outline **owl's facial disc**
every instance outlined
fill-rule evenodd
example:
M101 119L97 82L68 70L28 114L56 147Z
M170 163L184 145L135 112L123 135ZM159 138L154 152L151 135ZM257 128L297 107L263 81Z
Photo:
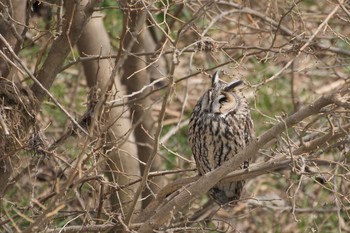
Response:
M209 112L214 113L225 114L237 108L239 103L239 99L234 91L234 89L242 84L244 82L241 80L236 80L230 83L226 84L220 81L219 76L219 71L216 71L212 77L212 87L207 93L207 98L203 98L206 100L205 103L206 104L202 103L203 110L206 105Z
M223 114L227 113L237 108L238 104L238 100L236 94L231 93L227 92L222 92L222 94L219 100L220 106L219 112Z

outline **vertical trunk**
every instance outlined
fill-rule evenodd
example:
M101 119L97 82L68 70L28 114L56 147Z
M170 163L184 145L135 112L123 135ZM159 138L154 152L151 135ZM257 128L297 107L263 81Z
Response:
M21 23L24 25L25 21L26 1L24 0L10 0L12 1L4 0L0 0L1 4L0 11L3 16L4 17L0 17L0 34L4 37L15 51L15 46L18 40L22 40L21 35L24 28L21 25L13 23L14 20ZM0 56L0 76L7 77L10 73L10 67L7 61ZM9 53L4 47L5 47L1 41L0 46L1 51L11 59L11 55ZM12 78L11 76L7 78ZM12 18L13 20L9 20Z
M108 133L108 148L109 167L110 171L109 176L112 182L116 182L119 185L125 185L139 178L140 174L139 163L135 158L137 158L137 147L133 142L135 141L132 132L129 133L132 127L130 120L130 114L128 110L125 106L121 106L112 108L109 114L109 118L106 124L111 126ZM112 51L109 38L103 24L101 16L95 14L93 19L88 23L80 39L77 43L81 56L88 55L109 55ZM112 69L111 64L114 64L114 60L106 59L96 60L83 62L84 69L88 85L91 88L97 85L97 88L103 89L105 88L112 73ZM113 193L111 201L115 209L124 208L120 211L128 212L128 207L127 203L133 198L137 185L132 185L125 189ZM119 97L123 95L124 91L118 78L114 76L114 84L110 95Z
M0 34L5 38L12 48L14 48L19 38L16 38L23 32L23 26L16 24L9 20L6 20L6 17L12 18L18 22L24 23L25 17L26 1L20 0L14 0L10 1L4 0L0 0L1 4L0 11L3 16L4 17L0 17ZM11 158L7 156L5 150L1 150L0 157L0 197L2 196L6 186L12 173ZM11 79L13 78L10 75L10 67L7 61L0 56L0 77ZM5 48L4 44L0 40L0 49L8 58L12 58L8 51ZM2 136L7 134L3 134L5 130L1 126L0 135ZM4 140L8 141L10 139L7 136ZM10 146L7 142L7 147L11 147ZM12 5L8 4L12 2ZM0 87L4 89L4 86ZM1 157L7 157L2 159Z
M150 98L145 96L149 93L149 90L132 97L131 100L136 99L138 100L129 105L132 112L133 122L136 125L135 130L135 136L139 153L139 157L141 161L146 162L152 151L152 145L154 142L150 135L154 135L154 121L151 114L151 103ZM150 41L145 39L145 36L151 36L147 33L146 22L147 12L142 3L138 3L132 11L128 12L124 11L124 26L128 28L124 42L124 48L127 48L133 40L137 42L132 44L131 52L132 54L145 52L146 48L155 47ZM138 91L150 83L150 76L146 69L146 57L130 55L127 58L123 67L124 72L122 81L127 87L128 94ZM150 201L154 198L152 193L157 193L162 185L163 187L162 176L154 179L149 184L147 189L142 194L144 200L143 202L143 206L147 206ZM152 165L152 171L160 170L161 166L160 157L157 156ZM144 169L141 165L141 172L143 173ZM126 5L125 0L124 3Z

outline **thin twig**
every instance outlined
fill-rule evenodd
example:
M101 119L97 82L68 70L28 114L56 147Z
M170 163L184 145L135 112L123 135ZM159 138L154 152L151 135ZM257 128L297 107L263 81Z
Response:
M272 76L271 77L256 85L253 86L258 89L259 88L267 83L272 81L279 77L295 60L299 57L302 53L311 43L323 27L324 28L328 23L328 22L338 10L340 6L339 4L334 7L334 8L328 15L324 20L318 27L315 31L302 47L298 50L298 52L285 66Z
M333 103L337 95L331 94L320 98L311 104L299 110L299 111L288 117L282 122L280 122L275 125L258 138L252 141L245 149L216 169L202 176L195 182L186 188L187 192L179 192L172 200L168 201L155 212L152 216L148 216L148 219L139 230L139 233L151 232L156 229L169 219L173 211L178 211L188 204L192 200L198 197L201 193L205 193L225 176L230 171L237 168L241 163L256 154L260 148L283 132L286 126L290 127L308 117L316 114L324 107Z
M0 33L0 38L2 42L6 45L6 47L10 52L11 54L20 65L25 71L30 78L47 94L58 108L71 120L73 124L77 126L85 135L89 135L84 128L82 128L79 124L74 118L74 117L70 115L70 114L58 101L42 84L38 81L30 71L23 63L22 61L16 54L3 36Z

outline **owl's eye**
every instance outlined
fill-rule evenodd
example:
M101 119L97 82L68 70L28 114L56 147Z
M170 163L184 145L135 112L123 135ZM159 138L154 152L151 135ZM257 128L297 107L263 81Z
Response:
M226 96L224 95L222 95L219 99L219 103L222 104L226 102L228 102L228 100Z

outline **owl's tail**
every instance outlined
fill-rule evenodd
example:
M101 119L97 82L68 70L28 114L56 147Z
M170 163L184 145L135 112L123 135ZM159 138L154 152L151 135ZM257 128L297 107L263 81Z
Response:
M240 198L243 187L245 182L244 181L240 181L238 182L234 182L226 184L218 184L211 189L210 189L208 193L211 198L212 199L220 205L225 205L229 202L231 206L235 205Z

